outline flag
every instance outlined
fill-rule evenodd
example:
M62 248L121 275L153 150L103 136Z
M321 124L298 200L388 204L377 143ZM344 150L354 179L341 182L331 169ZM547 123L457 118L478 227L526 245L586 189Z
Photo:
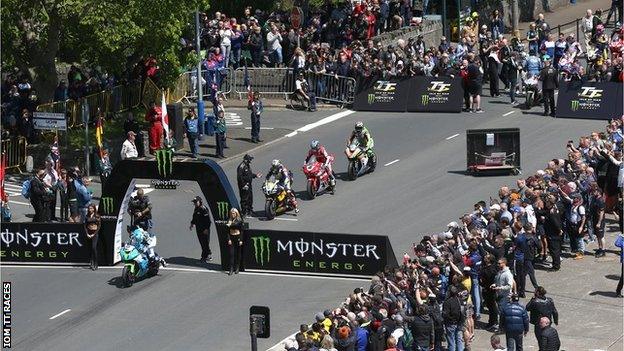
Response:
M165 135L165 145L169 145L170 138L169 129L169 122L165 97L164 91L162 94L161 113L162 122Z
M95 132L96 140L96 144L99 150L100 156L101 157L102 157L103 147L103 119L101 115L98 115L97 119L96 120Z
M249 78L247 66L245 64L244 71L244 84L247 90L248 102L249 103L251 103L253 100L253 93L251 87L251 83Z

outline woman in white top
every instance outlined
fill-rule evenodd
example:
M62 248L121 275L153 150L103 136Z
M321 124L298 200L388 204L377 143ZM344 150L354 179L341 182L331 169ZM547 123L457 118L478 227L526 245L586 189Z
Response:
M226 69L229 65L230 56L231 52L231 38L234 34L231 29L230 23L225 23L223 27L219 32L221 38L221 42L220 46L221 50L224 60L224 66Z

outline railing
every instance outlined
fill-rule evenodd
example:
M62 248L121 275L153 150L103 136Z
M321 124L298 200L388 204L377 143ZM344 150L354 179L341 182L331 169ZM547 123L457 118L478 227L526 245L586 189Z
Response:
M314 93L318 101L319 100L342 105L352 104L354 100L356 84L355 78L328 74L316 74L313 72L306 72L307 81L310 85L310 88Z
M294 91L294 79L292 69L286 68L248 68L248 77L253 90L260 92L263 96L272 95L282 95L285 97ZM244 76L245 72L244 68L240 68L234 71L234 87L233 91L240 99L247 94L247 88L245 85Z
M581 29L581 24L582 18L578 18L566 23L561 24L551 29L551 34L556 32L558 36L563 33L564 35L575 34L575 37L578 42L581 43L583 42L581 35L582 34ZM602 13L600 18L605 21L608 11Z
M105 114L122 112L138 106L141 102L141 86L139 81L132 84L117 86L97 93L86 96L79 100L70 100L58 102L48 103L38 105L36 110L40 112L48 112L63 113L66 115L68 128L79 127L83 125L82 110L84 104L88 104L89 121L94 121L99 111Z
M213 70L208 70L202 69L201 73L202 81L202 95L205 100L210 94L210 88L213 83L217 84L217 90L226 95L230 94L232 89L234 79L233 75L233 71L230 67L225 69ZM168 101L175 101L188 100L197 96L197 70L191 70L181 74L172 90L170 91Z
M20 167L26 163L26 148L27 144L26 139L27 138L19 136L20 137L13 137L1 141L1 148L2 158L4 158L6 163L6 169L16 168L20 171Z

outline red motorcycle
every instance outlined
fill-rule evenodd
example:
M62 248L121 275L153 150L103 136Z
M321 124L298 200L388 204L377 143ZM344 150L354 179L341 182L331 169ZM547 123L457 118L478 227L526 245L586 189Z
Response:
M330 190L331 194L335 194L335 182L332 186L329 175L322 163L317 161L315 157L311 157L303 167L303 172L307 179L307 192L310 199L314 199L318 195L319 195L326 190ZM333 162L333 154L331 157L330 162Z

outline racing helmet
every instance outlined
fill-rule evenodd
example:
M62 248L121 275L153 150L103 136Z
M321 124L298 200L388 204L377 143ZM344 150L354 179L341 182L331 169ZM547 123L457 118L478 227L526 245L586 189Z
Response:
M131 236L137 239L141 239L143 236L143 230L141 228L137 227L131 232Z
M278 169L282 166L280 160L276 159L275 159L273 160L272 160L271 164L271 168L274 169Z
M362 121L357 121L355 124L355 130L357 133L361 133L362 129L363 131L364 125Z
M319 145L319 141L317 140L312 140L310 144L310 148L315 150L318 149Z

